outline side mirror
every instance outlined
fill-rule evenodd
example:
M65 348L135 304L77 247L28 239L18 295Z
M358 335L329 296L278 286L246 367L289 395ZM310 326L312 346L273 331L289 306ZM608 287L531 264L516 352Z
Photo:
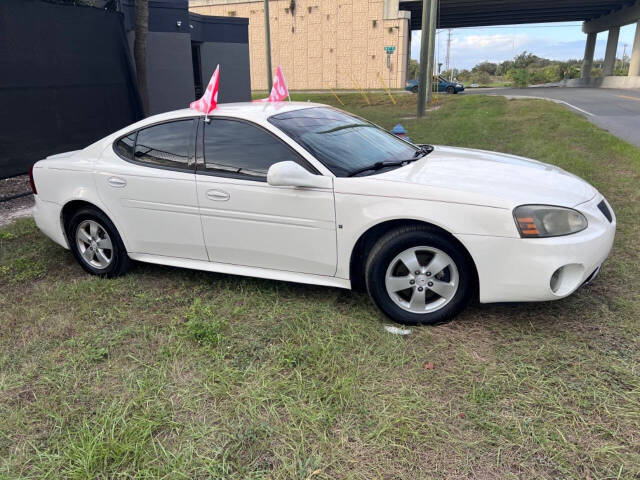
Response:
M267 173L267 181L269 185L276 186L288 186L314 188L331 188L332 184L331 178L320 175L314 175L298 164L292 161L284 161L273 164L269 169Z

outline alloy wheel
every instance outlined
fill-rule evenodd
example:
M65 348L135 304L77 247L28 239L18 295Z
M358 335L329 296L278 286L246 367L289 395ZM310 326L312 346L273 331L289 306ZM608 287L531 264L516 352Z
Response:
M112 242L106 230L100 224L93 220L84 220L78 226L76 230L76 244L82 260L92 267L98 269L105 269L110 265L114 258L114 254Z
M454 298L459 286L459 275L457 266L450 256L437 248L426 246L420 246L407 249L400 253L390 262L385 275L385 286L388 294L392 301L401 308L412 313L422 314L437 311L446 305Z

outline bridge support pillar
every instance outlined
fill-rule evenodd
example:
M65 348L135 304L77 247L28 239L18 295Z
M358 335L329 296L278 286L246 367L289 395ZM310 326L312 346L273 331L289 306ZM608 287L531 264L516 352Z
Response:
M581 76L582 79L586 79L590 78L593 62L595 48L597 36L597 33L588 33L586 43L582 69Z
M631 76L640 76L640 20L636 26L635 38L631 55L630 64L628 75Z
M609 29L604 61L603 70L603 76L610 76L614 75L618 42L619 37L620 27L613 27Z

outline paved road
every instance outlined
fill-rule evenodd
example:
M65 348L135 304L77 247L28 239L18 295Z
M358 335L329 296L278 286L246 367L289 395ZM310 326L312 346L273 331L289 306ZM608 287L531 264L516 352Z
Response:
M593 123L609 131L618 137L640 147L640 90L630 90L585 88L533 87L524 89L497 88L477 89L467 89L463 94L480 94L499 95L513 97L536 97L550 99L564 104L583 115Z

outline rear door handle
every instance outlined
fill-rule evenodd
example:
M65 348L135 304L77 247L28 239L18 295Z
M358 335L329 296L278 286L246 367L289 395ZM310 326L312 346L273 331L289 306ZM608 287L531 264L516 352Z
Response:
M212 189L212 190L207 190L206 195L210 200L219 201L225 201L229 200L230 196L228 193L221 190Z
M127 184L126 180L122 178L118 177L111 177L106 181L112 186L118 188L122 188L126 186Z

